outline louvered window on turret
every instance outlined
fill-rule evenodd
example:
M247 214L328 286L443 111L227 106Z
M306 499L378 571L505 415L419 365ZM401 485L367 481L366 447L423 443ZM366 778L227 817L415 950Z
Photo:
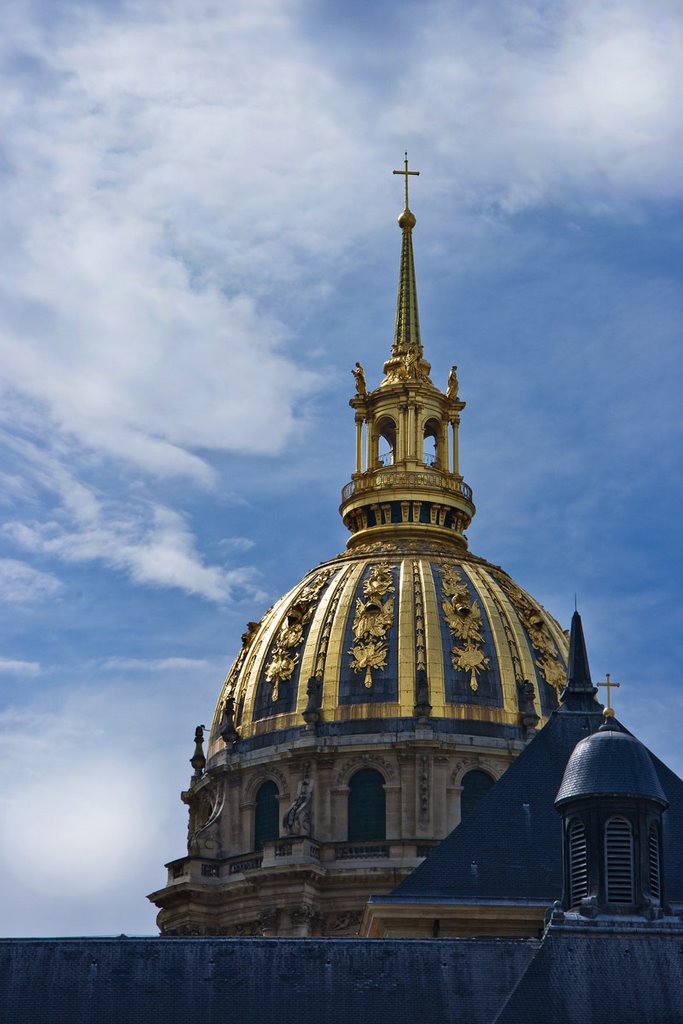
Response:
M661 897L660 855L659 850L659 831L656 824L650 826L649 835L649 844L648 848L649 858L649 880L651 896L658 901Z
M581 900L588 896L588 880L587 847L585 829L582 821L576 819L570 824L568 841L569 857L569 875L570 897L569 901L570 907L577 906Z
M631 826L627 820L621 817L612 817L605 825L605 854L606 892L607 902L614 903L633 903L634 899L633 870L633 842Z

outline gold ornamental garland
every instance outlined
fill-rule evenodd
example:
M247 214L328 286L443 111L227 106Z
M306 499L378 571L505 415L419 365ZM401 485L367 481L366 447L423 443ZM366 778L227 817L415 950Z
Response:
M296 600L289 608L284 621L280 628L270 660L265 670L265 678L273 687L271 698L274 703L278 700L280 682L290 680L299 661L299 653L296 649L301 645L304 637L304 628L313 616L315 603L321 590L334 572L334 568L327 568L320 571L314 578L312 582L302 589Z
M363 591L366 601L357 598L352 628L355 639L353 647L349 650L352 660L351 664L355 673L365 671L364 684L366 688L372 687L372 670L385 669L388 650L386 635L394 621L394 596L394 589L391 568L388 564L381 564L373 567L363 584Z
M489 659L484 655L481 611L478 604L470 598L469 590L455 567L449 567L448 563L443 563L439 568L442 578L442 607L444 618L452 639L451 657L453 669L470 673L470 689L475 693L478 688L477 675L489 668Z
M536 656L536 663L545 681L556 690L558 698L566 682L566 671L558 656L557 650L542 612L534 605L528 597L511 579L501 572L495 572L495 576L513 604L526 631Z

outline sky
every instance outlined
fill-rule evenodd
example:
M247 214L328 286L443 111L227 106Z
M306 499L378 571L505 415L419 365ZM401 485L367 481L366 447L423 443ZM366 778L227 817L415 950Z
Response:
M393 338L404 179L392 176L407 149L412 169L411 202L422 337L434 381L444 388L450 364L457 363L462 399L461 468L479 509L468 533L471 550L504 568L567 627L577 598L595 681L613 675L619 718L681 775L683 695L677 646L681 633L681 441L682 30L679 0L612 0L397 0L233 0L29 1L4 7L0 63L0 847L3 935L155 934L154 910L144 897L165 883L164 863L185 853L186 813L178 794L189 782L194 726L209 720L243 629L316 564L344 549L346 535L336 508L355 463L351 368L358 358L376 387Z

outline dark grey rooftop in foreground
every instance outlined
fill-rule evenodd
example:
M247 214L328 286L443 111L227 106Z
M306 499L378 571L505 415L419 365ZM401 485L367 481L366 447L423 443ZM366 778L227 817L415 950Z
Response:
M30 939L0 940L0 1021L4 1024L245 1024L420 1024L474 1024L490 1022L539 946L523 940L456 940L436 941L186 938L112 938L108 939Z
M597 926L550 929L543 941L490 939L380 940L177 938L39 939L0 939L0 1022L9 1024L350 1024L595 1024L683 1024L683 925L626 930Z

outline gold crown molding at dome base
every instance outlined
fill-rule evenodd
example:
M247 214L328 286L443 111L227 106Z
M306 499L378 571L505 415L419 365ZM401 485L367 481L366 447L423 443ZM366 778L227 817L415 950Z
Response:
M414 538L403 536L399 538L393 535L391 541L372 538L354 545L353 549L347 549L320 566L334 563L385 557L399 559L405 556L422 556L430 560L437 560L441 558L454 558L459 562L475 562L489 568L499 568L492 565L484 559L461 546L454 552L452 543L455 538L447 530L435 540L416 531Z
M407 551L402 542L405 537L408 542L418 534L426 534L434 539L435 548L442 551L445 557L452 557L454 552L467 551L467 538L446 527L440 527L430 524L398 524L394 523L363 528L354 533L348 540L348 548L351 552L371 539L382 546L388 551L392 542L396 542L396 547L402 551Z
M345 722L392 718L414 719L414 699L403 702L376 702L340 705L325 713L324 722ZM455 703L434 703L429 722L438 719L456 721L469 720L497 724L519 726L519 711L473 704ZM300 715L295 712L264 718L242 728L240 733L242 740L270 733L276 734L291 728L305 726ZM337 746L343 745L347 737L340 735L332 738ZM212 747L210 756L225 748L221 743L215 751ZM414 742L413 734L406 734L404 739ZM488 738L482 736L482 743ZM547 720L542 717L541 724ZM388 735L393 730L387 729Z

